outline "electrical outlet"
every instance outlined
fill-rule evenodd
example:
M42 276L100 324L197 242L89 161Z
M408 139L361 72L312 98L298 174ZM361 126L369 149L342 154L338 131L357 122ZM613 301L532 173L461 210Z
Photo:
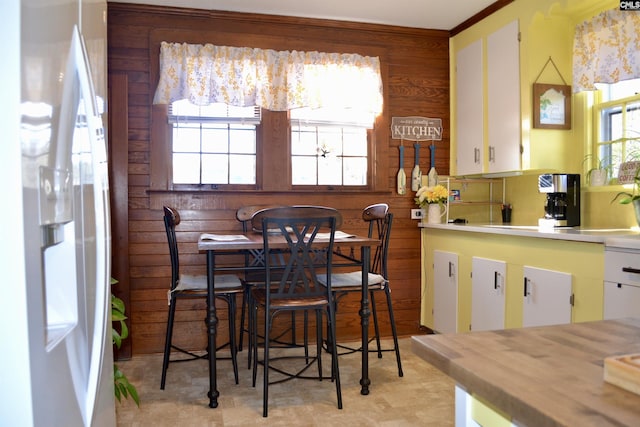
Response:
M411 209L411 219L421 219L423 218L422 211L421 209Z

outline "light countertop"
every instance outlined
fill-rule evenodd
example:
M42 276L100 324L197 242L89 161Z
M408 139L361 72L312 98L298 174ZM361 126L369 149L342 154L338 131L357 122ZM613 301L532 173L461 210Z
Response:
M527 237L551 239L595 243L600 243L608 246L625 249L640 249L640 231L627 228L604 229L581 227L573 227L541 228L537 226L532 226L497 224L431 224L422 222L417 225L421 228L466 232L485 233L503 235Z

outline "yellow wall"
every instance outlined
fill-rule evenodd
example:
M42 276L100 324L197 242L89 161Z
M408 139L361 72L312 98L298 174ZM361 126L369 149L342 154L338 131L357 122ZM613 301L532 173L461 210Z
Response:
M537 178L540 173L552 172L567 173L580 173L583 187L582 200L582 226L600 228L628 228L636 225L633 207L610 202L623 187L588 188L586 184L586 172L589 166L583 162L585 150L591 140L591 117L585 110L587 100L585 94L573 94L572 99L572 126L570 130L534 129L532 125L532 86L534 82L552 84L572 84L572 44L575 25L593 17L605 10L619 7L619 0L517 0L475 25L452 38L450 42L451 59L456 58L456 52L472 42L488 35L515 19L519 20L521 35L520 55L521 73L521 123L523 152L522 156L523 176L507 178L505 198L513 206L512 223L516 225L534 225L543 214L544 196L537 192ZM452 166L456 159L455 134L455 103L456 95L455 78L451 78L451 131L453 144L451 150ZM451 75L455 77L455 61L451 60ZM550 57L558 70L550 63L544 67Z

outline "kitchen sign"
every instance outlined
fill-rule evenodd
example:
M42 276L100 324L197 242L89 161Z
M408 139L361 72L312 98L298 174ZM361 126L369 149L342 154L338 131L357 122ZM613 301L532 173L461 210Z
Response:
M397 139L415 141L435 140L442 141L442 119L431 118L416 116L410 116L408 117L392 117L391 131L392 135L392 139Z

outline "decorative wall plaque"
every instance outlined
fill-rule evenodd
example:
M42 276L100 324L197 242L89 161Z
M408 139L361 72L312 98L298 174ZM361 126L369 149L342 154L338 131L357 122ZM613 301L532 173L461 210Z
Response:
M442 141L442 119L436 118L431 118L416 116L410 116L408 117L392 117L391 129L392 139L397 139L415 141Z

